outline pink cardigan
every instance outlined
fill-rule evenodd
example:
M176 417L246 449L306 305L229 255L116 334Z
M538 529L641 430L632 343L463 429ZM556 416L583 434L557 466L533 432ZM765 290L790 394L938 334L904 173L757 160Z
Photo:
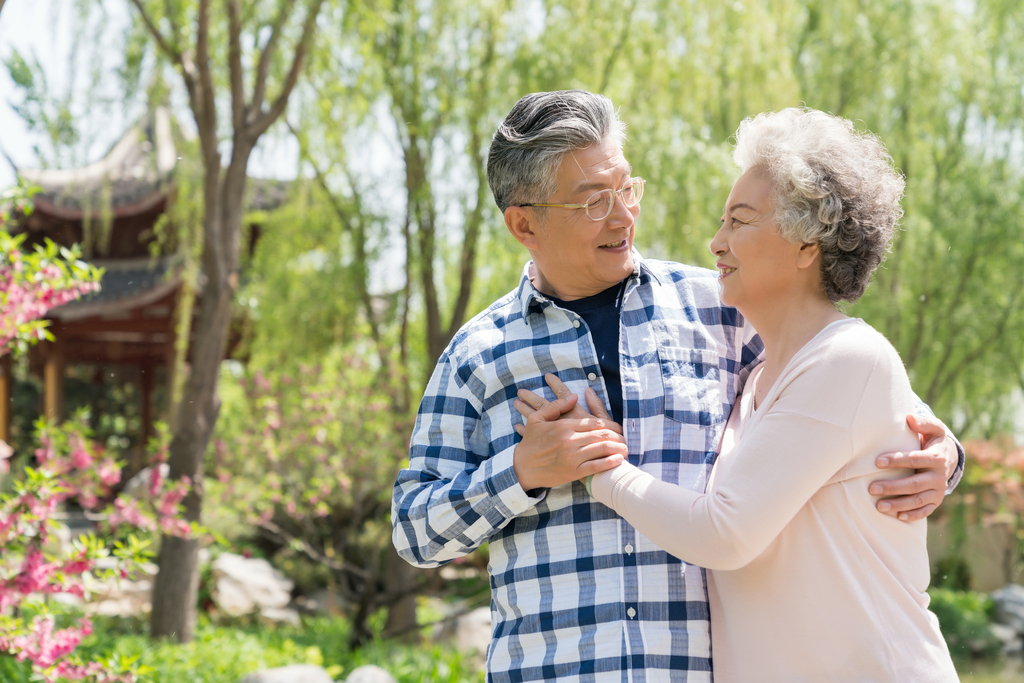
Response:
M916 405L901 359L885 338L861 320L849 319L830 324L793 357L756 412L752 401L758 370L752 374L731 415L706 493L697 493L661 481L628 463L592 479L592 492L656 544L684 561L708 568L715 683L809 683L879 681L927 683L958 681L935 616L927 610L929 573L925 521L904 523L876 511L867 485L878 478L902 476L906 471L880 471L873 462L880 453L918 449L918 440L903 421Z

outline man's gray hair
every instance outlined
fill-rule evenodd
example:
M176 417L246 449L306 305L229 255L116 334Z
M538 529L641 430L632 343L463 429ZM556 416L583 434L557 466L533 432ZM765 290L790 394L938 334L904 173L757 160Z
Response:
M556 189L558 168L565 154L601 143L609 136L621 147L625 140L625 126L619 119L612 103L607 97L580 90L532 93L519 100L499 126L492 139L487 166L488 181L498 207L503 213L508 207L548 200Z
M816 243L820 247L822 281L826 295L832 302L857 300L864 292L876 267L882 262L903 212L900 203L905 183L881 141L869 132L857 133L851 121L816 110L789 108L776 113L766 113L744 120L737 129L734 159L743 172L754 167L766 173L774 189L775 218L784 239L797 244Z

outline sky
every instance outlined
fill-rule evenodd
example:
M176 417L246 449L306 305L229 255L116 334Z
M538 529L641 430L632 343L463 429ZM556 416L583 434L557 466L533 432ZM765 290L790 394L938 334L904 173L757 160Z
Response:
M71 80L76 91L73 109L83 134L84 143L76 167L100 159L122 135L141 112L125 110L119 102L110 107L96 106L105 97L117 99L116 78L113 72L121 57L120 43L129 18L127 0L103 0L106 26L99 25L98 16L82 38L117 47L102 52L101 72L104 76L99 93L88 92L90 64L69 64L71 46L75 37L74 27L78 19L73 0L6 0L0 15L0 88L0 149L20 168L37 168L42 166L32 147L43 142L42 137L29 131L25 123L11 105L21 103L22 95L10 77L6 62L15 49L28 60L34 55L43 66L51 92L65 93ZM297 144L288 137L272 137L267 135L254 152L249 167L250 176L291 179L297 175ZM0 155L0 189L16 183L15 173L10 163ZM176 114L183 127L191 124L190 113L183 106Z

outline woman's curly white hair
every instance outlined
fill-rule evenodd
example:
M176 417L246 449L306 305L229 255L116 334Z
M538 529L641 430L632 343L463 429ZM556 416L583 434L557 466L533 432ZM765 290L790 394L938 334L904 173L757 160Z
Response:
M882 262L902 213L900 203L905 183L881 141L871 133L855 131L852 121L812 109L789 108L775 113L769 112L745 119L738 128L733 158L743 172L756 168L766 173L774 189L774 213L781 235L790 242L801 244L818 244L820 248L822 281L825 293L832 302L857 300L864 292L876 267Z

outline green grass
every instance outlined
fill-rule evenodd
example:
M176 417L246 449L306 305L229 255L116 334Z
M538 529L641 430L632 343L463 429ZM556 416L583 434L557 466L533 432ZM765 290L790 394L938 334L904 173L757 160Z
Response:
M142 679L148 683L237 683L246 675L256 670L299 663L317 664L326 667L336 680L343 680L353 669L366 664L375 664L388 670L401 683L483 683L484 677L473 659L457 653L449 646L424 645L412 646L390 641L374 641L357 651L347 649L349 629L343 618L305 618L301 627L271 627L248 624L217 626L204 621L199 625L194 642L181 646L168 642L151 642L145 635L148 626L142 620L96 619L94 633L83 644L82 655L102 657L118 654L125 657L138 657L138 663L151 669ZM957 668L962 683L1024 683L1024 669L1018 661L958 661ZM17 663L8 657L0 657L0 680L4 683L31 683L30 672L26 665Z
M961 683L1024 683L1024 675L1019 660L1008 662L957 662L957 669Z
M142 621L113 619L96 619L94 634L85 641L79 651L85 656L105 657L116 654L126 657L138 657L138 663L150 669L142 680L152 683L236 683L246 675L256 670L300 663L323 665L336 680L343 680L356 666L375 664L386 669L401 683L482 683L484 677L470 658L455 652L452 648L428 645L412 646L390 641L375 641L356 651L347 650L348 626L345 620L326 618L305 619L301 627L271 627L251 625L221 626L203 623L198 627L194 642L181 646L168 642L152 642L145 636L146 626ZM0 657L0 681L7 683L30 683L30 673L27 666L13 662L10 658Z

